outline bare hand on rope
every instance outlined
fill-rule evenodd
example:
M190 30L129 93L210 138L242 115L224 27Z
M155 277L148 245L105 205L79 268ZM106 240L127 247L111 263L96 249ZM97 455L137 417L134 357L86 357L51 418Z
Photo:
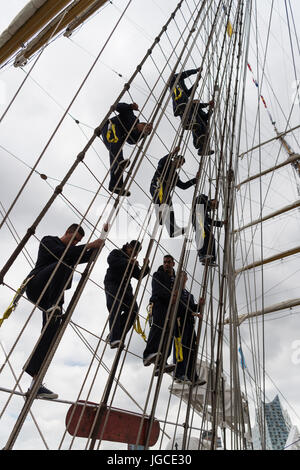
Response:
M101 238L99 238L95 240L94 241L87 244L87 248L90 249L100 249L105 243L105 239ZM103 231L107 232L109 227L108 223L105 223L103 227Z
M179 152L180 148L179 144L178 147L177 145L171 153L169 154L173 156L175 155Z

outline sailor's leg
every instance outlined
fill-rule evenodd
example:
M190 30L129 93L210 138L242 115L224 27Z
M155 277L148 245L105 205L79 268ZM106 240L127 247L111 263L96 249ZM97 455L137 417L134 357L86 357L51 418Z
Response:
M185 228L177 226L175 219L175 214L174 212L172 203L170 204L163 204L159 205L158 216L161 224L165 225L169 235L171 238L180 236L184 234L186 230Z

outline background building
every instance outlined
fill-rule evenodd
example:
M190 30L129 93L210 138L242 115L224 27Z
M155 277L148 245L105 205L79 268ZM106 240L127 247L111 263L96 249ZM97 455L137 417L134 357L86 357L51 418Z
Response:
M260 409L256 411L256 423L252 433L253 439L253 445L254 449L259 450L263 448L267 450L282 450L286 448L290 450L296 449L300 449L300 436L297 427L292 425L290 418L286 410L283 409L277 394L273 401L261 405ZM263 412L265 412L265 445L262 445L264 423L263 416Z

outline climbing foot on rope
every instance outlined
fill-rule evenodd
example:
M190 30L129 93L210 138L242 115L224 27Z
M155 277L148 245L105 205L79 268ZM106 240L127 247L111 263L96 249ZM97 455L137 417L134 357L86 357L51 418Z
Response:
M59 395L46 388L44 384L42 384L39 388L36 395L36 398L42 398L53 399L57 399ZM30 389L29 388L26 394L28 397L30 393Z
M122 188L117 188L119 187L112 189L112 192L121 196L124 196L129 197L131 195L130 191L126 190Z
M213 155L214 153L214 151L212 150L208 150L206 151L202 149L198 149L198 152L197 152L199 156L206 156Z
M125 345L120 340L116 340L116 341L109 342L111 349L115 349L120 347L120 349L124 349Z
M143 363L145 367L146 365L146 367L153 363L155 363L157 356L161 355L159 354L161 353L153 353L149 355L145 358L144 357Z
M174 371L176 366L176 364L168 364L168 363L162 368L161 366L157 367L154 373L155 376L158 376L160 372L161 369L163 369L162 372L165 373L170 373Z

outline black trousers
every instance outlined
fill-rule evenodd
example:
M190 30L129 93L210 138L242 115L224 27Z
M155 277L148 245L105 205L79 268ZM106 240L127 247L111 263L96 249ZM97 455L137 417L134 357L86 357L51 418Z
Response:
M110 342L117 341L121 339L124 329L125 331L125 337L134 324L136 317L138 313L138 306L136 302L134 303L131 314L129 314L132 305L133 299L132 295L125 295L122 301L121 299L123 292L119 292L119 298L115 299L118 289L114 289L110 287L105 289L106 297L106 302L109 313L110 338Z
M211 230L205 227L205 234L203 246L199 251L198 249L198 255L200 259L200 261L202 257L206 255L212 255L212 261L215 262L216 260L216 254L215 239L213 234ZM209 249L208 251L210 238L211 238L210 247L210 251Z
M199 109L197 114L196 115L196 119L192 130L193 144L196 149L203 149L205 145L208 131L208 121L209 115L203 111Z
M54 315L48 325L42 334L35 350L30 360L27 364L25 370L29 375L34 376L38 373L40 368L59 327L61 323L61 319L59 315ZM55 274L38 305L41 309L46 310L56 304L59 297L62 292L64 287L71 272L71 269L61 264ZM32 280L28 283L26 290L27 297L35 304L58 263L53 263L36 274ZM43 310L43 322L42 327L44 328L47 322L47 315ZM58 302L60 307L63 305L64 299L62 295L62 299Z
M118 130L116 126L116 133L118 141L117 142L109 141L108 142L107 135L109 123L107 122L102 131L102 135L103 141L105 145L109 152L110 166L111 166L110 171L110 175L109 190L113 191L115 187L122 187L124 182L123 179L123 171L118 164L124 160L122 147L124 143L124 139L118 138ZM110 140L113 140L113 136L111 132Z
M173 358L176 365L175 375L178 377L185 376L187 379L192 380L192 368L195 355L196 345L196 335L194 329L194 322L189 320L184 324L182 319L182 326L180 329L176 328L175 336L177 337L181 334L182 349L183 361L177 363L175 344L173 350ZM199 378L196 375L195 379Z
M160 352L163 351L167 342L169 334L169 322L166 316L168 306L163 306L159 308L153 306L152 315L152 324L147 341L146 347L143 353L143 359L147 358L151 354L159 352L159 346L165 325L166 323L166 328L163 340L162 347ZM172 348L172 339L168 349L166 360L170 356Z

